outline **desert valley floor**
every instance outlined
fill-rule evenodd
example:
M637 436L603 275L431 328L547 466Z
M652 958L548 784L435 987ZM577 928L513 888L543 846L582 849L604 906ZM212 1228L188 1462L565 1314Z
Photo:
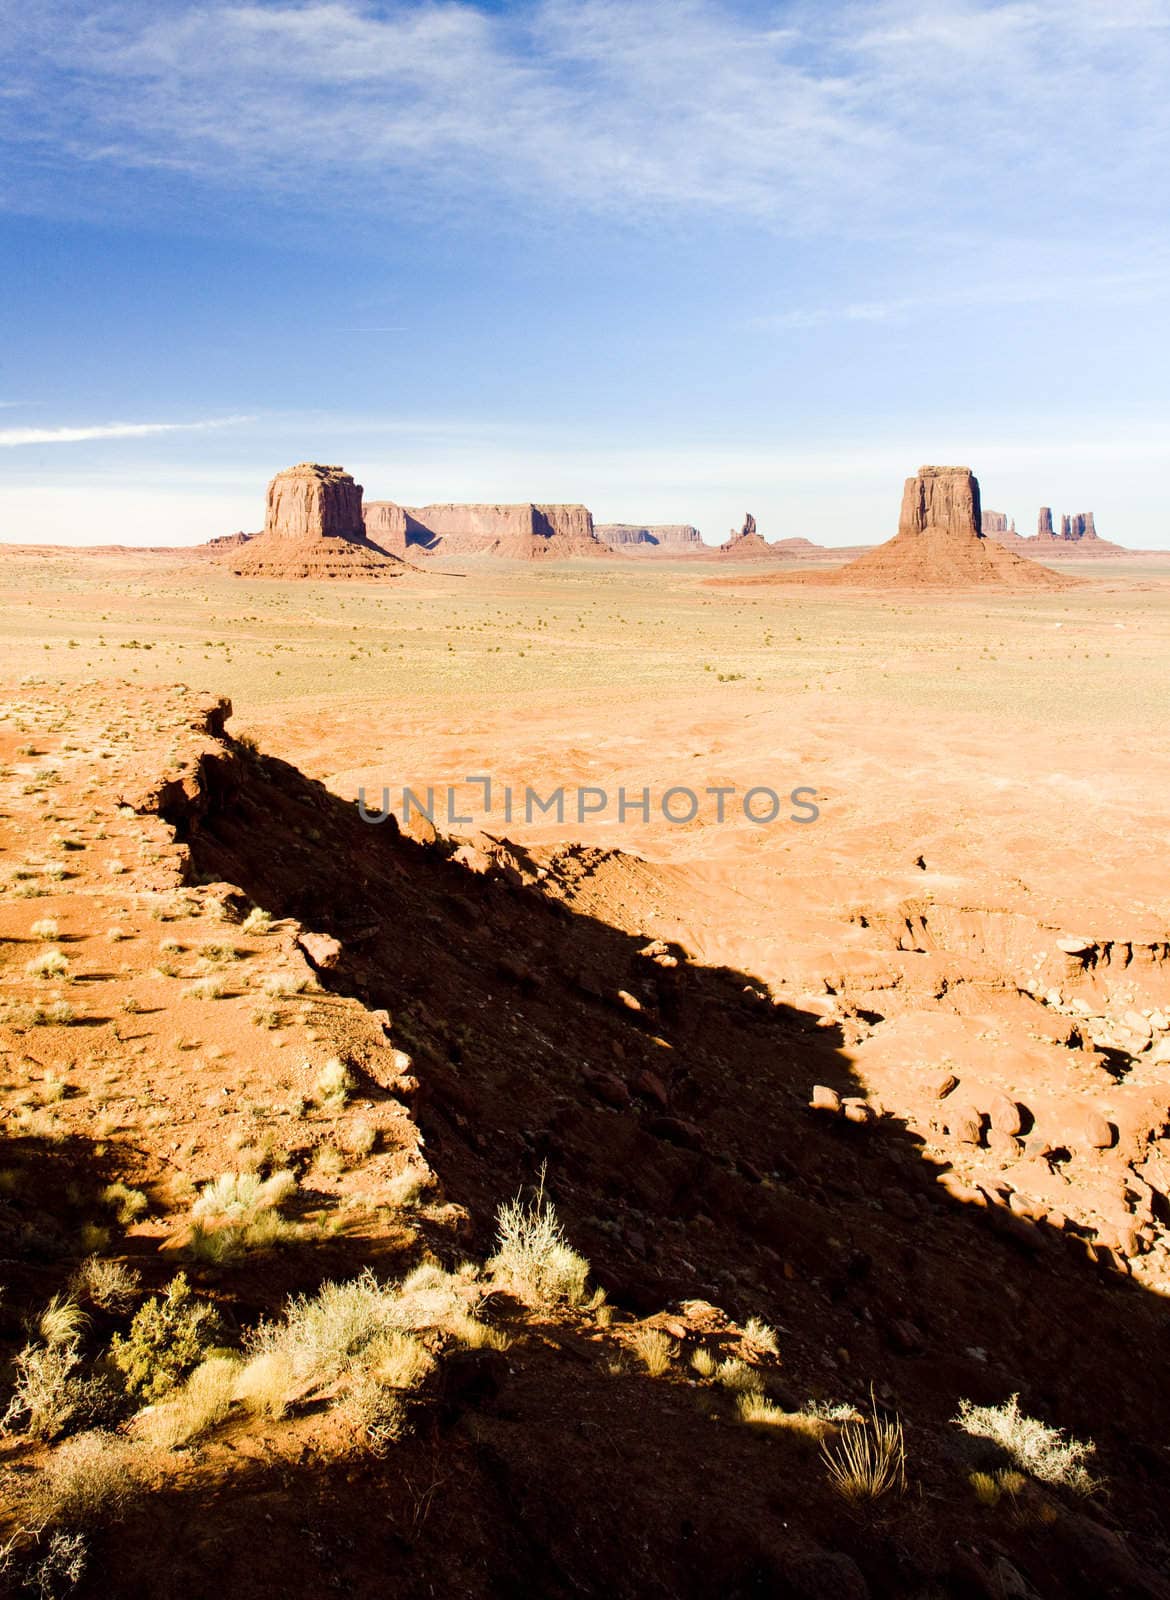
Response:
M430 1349L444 1377L396 1454L347 1454L343 1409L308 1393L251 1428L233 1411L179 1458L148 1436L135 1472L152 1490L95 1542L94 1595L272 1594L274 1576L248 1567L249 1517L266 1517L278 1573L309 1569L353 1594L1108 1596L1169 1594L1170 1405L1163 1380L1170 1323L1170 570L1136 559L1062 566L1082 583L1055 593L887 593L734 583L706 562L441 563L383 584L250 581L177 554L19 549L0 558L3 999L4 1253L17 1261L3 1335L18 1343L21 1314L65 1288L72 1244L27 1260L11 1243L25 1227L73 1239L90 1189L118 1180L147 1200L107 1226L153 1293L189 1258L191 1197L233 1164L266 1174L265 1138L299 1175L296 1226L321 1232L235 1262L189 1262L191 1280L242 1326L331 1277L439 1263L455 1318L481 1317L505 1339ZM471 773L514 787L815 789L819 820L754 826L732 805L726 821L477 816L474 826L371 828L350 801L459 784ZM543 1169L565 1231L609 1296L605 1309L518 1310L458 1268L491 1257L495 1212ZM1023 1408L1096 1445L1102 1487L1086 1500L1038 1480L979 1497L970 1473L997 1470L951 1422L961 1401L997 1405L1016 1392ZM834 1406L881 1405L905 1421L910 1490L873 1515L842 1507L817 1465ZM729 1410L692 1358L701 1347L763 1373L756 1389L796 1427ZM34 972L34 920L54 923L69 976ZM60 1202L33 1173L44 1147L69 1152L71 1193ZM0 1442L16 1506L38 1446ZM341 1057L360 1087L313 1102L313 1083ZM26 1009L48 993L80 1014L61 1026ZM236 948L219 996L205 987L226 939ZM164 1575L150 1560L156 1524L176 1554ZM134 1061L150 1063L148 1105L133 1106ZM777 1331L753 1347L751 1318Z

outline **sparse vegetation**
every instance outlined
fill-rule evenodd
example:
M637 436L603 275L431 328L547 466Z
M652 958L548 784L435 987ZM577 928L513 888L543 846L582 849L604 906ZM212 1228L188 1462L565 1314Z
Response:
M42 941L55 941L59 936L59 926L55 919L48 918L38 920L32 924L30 932L32 938Z
M952 1421L970 1435L990 1440L1001 1447L1018 1469L1041 1481L1055 1486L1068 1488L1081 1495L1090 1494L1100 1486L1086 1465L1097 1447L1090 1441L1080 1441L1066 1436L1064 1432L1020 1412L1017 1393L1000 1406L978 1406L964 1399Z
M144 1214L148 1207L148 1198L141 1190L133 1189L120 1182L116 1182L107 1186L102 1192L102 1202L113 1209L119 1223L128 1226Z

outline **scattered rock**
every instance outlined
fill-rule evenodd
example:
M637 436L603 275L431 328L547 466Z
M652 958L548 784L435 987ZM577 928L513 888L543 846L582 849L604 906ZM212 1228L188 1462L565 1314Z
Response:
M842 1108L841 1098L837 1092L830 1087L822 1085L814 1085L809 1103L811 1109L836 1115L840 1113Z
M315 970L329 970L338 966L342 953L342 945L335 937L318 932L304 931L298 937L296 942Z

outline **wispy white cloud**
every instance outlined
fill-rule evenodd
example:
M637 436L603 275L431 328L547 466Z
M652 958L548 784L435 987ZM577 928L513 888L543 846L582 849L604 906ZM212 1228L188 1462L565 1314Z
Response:
M993 277L953 285L946 289L875 299L789 308L752 319L751 326L776 331L808 329L839 323L896 323L936 312L949 313L963 309L1074 305L1078 307L1136 305L1170 299L1170 258L1163 253L1134 270L1092 271L1059 274L1033 270L1029 275L1002 279Z
M7 137L78 166L187 173L195 180L314 204L346 202L366 210L496 203L501 198L645 218L666 209L754 218L788 229L946 228L988 209L1046 220L1105 210L1122 198L1156 224L1170 140L1170 3L1162 0L912 0L746 7L700 0L544 0L494 13L454 0L372 7L357 0L150 6L139 0L99 0L63 27L60 4L34 0L8 31L9 77L31 92L51 80L52 92L13 102Z
M0 429L0 447L87 442L96 440L137 438L161 434L211 430L249 423L256 419L251 416L240 415L182 423L116 423L68 427Z

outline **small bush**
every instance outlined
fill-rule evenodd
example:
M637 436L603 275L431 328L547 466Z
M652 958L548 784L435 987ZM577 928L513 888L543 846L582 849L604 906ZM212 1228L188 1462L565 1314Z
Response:
M266 976L261 986L264 993L271 998L288 998L304 992L310 986L308 977L294 977L290 975L277 973Z
M57 921L50 918L39 920L33 923L30 932L33 938L42 941L55 941L59 936L59 930Z
M76 1340L48 1345L29 1343L14 1359L16 1379L8 1406L0 1422L0 1432L22 1432L48 1443L77 1427L99 1421L110 1413L112 1393L100 1379L88 1378L81 1374L81 1357Z
M272 924L272 918L270 913L258 907L253 907L244 920L241 926L241 931L248 935L260 935L268 933Z
M266 1248L295 1236L296 1230L279 1215L277 1208L296 1191L296 1178L290 1170L280 1170L264 1181L256 1171L223 1174L214 1182L205 1186L191 1212L195 1220L189 1248L198 1259L217 1264L232 1260L248 1250Z
M738 1358L732 1357L724 1360L717 1365L713 1374L715 1382L725 1389L737 1394L752 1391L762 1391L763 1381L759 1372L747 1363Z
M387 1180L380 1191L385 1203L392 1207L406 1209L417 1205L429 1182L429 1174L413 1165L409 1164Z
M67 1026L75 1022L77 1014L73 1006L64 1000L59 999L49 1002L39 1002L30 1007L25 1015L24 1019L29 1026L51 1025L60 1026Z
M578 1307L585 1297L589 1263L570 1248L553 1207L540 1196L529 1205L518 1199L501 1206L497 1215L497 1251L486 1265L496 1282L533 1308L550 1307L562 1302Z
M1088 1495L1101 1486L1085 1465L1097 1449L1092 1442L1066 1438L1063 1431L1020 1413L1017 1393L1001 1406L977 1406L965 1399L960 1401L959 1412L952 1421L970 1435L991 1440L1003 1449L1017 1468L1042 1482L1071 1489L1078 1494Z
M126 1391L150 1401L162 1399L201 1362L208 1351L217 1343L221 1330L219 1315L210 1303L194 1298L185 1275L180 1273L173 1279L164 1297L152 1297L139 1309L125 1338L116 1334L111 1344L111 1357L124 1376Z
M344 1155L335 1145L327 1143L317 1147L313 1157L313 1169L316 1174L325 1177L337 1177L346 1170L346 1161Z
M210 1001L221 999L227 994L227 988L223 980L217 977L207 977L192 983L185 992L188 997L199 1000Z
M30 1589L42 1600L62 1600L74 1590L84 1576L88 1555L85 1536L79 1532L67 1533L55 1529L50 1535L43 1555L32 1565L24 1580L24 1587Z
M203 961L210 965L225 965L238 960L242 958L243 952L233 945L216 942L202 944L199 954Z

